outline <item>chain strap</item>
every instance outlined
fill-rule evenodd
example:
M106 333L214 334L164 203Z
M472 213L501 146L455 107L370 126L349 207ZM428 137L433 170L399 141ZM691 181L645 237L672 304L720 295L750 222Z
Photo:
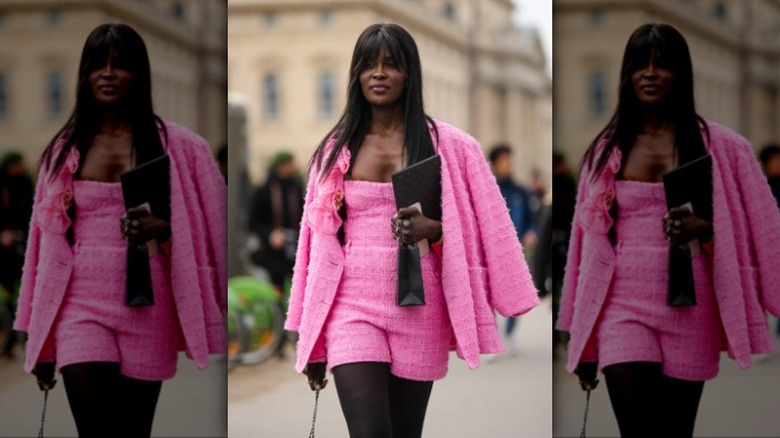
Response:
M591 394L591 390L589 388L587 391L585 409L583 419L582 430L581 428L580 438L586 438L586 429L590 398Z
M38 438L43 438L44 436L44 426L47 404L47 403L49 391L47 388L44 392L44 401L42 413L41 417L41 421L38 436Z
M312 424L309 436L309 438L315 438L315 425L317 413L318 403L320 392L318 388L315 392L315 402L312 420Z

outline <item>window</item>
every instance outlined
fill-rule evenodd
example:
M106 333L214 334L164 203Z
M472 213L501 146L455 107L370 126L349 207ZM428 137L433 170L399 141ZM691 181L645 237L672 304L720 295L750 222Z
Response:
M279 80L277 74L271 73L266 75L263 81L263 100L264 116L265 120L277 120L279 117Z
M263 20L263 25L268 28L274 27L277 25L278 19L278 15L276 12L270 11L272 12L267 12L263 15L262 22Z
M55 9L48 11L47 18L48 24L54 26L58 25L61 21L62 15L61 11L56 9Z
M332 21L332 15L333 15L331 11L326 9L319 12L318 16L320 24L325 25L330 24Z
M61 116L63 109L63 85L62 74L59 72L51 72L48 76L47 81L48 115L53 118Z
M328 119L332 117L334 106L334 85L333 74L328 71L320 74L318 87L319 103L319 114L322 119Z
M589 77L589 104L590 114L592 118L601 118L604 114L606 105L605 86L605 77L603 72L598 71L596 72L592 72Z
M8 91L7 83L7 79L5 73L0 73L0 120L6 120L8 113L8 100L7 89Z
M185 13L183 4L178 1L172 4L171 13L174 18L180 21L184 20Z
M727 15L727 10L725 4L721 1L719 1L715 3L713 12L714 14L718 19L725 20Z
M454 20L456 15L456 13L455 8L453 4L448 2L443 5L442 13L447 19Z
M602 10L600 9L594 9L590 11L589 16L590 23L593 25L599 25L603 23L604 19L604 14Z

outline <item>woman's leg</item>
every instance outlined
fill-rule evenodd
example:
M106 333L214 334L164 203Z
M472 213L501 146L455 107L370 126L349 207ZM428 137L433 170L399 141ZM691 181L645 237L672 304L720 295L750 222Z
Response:
M119 371L118 363L108 362L89 362L63 366L61 371L68 400L80 438L115 436L117 429L116 420L121 409L117 404L117 395L120 390Z
M393 438L388 389L390 375L388 363L376 362L360 362L336 366L332 370L336 387L343 413L345 417L351 438Z
M612 365L603 368L610 400L619 426L621 437L625 438L666 436L661 434L657 427L666 420L659 416L661 412L661 404L669 401L661 399L663 394L661 364L653 362L632 362ZM674 394L666 394L667 398L674 398Z
M393 437L416 438L421 437L426 411L433 385L433 381L414 381L390 375L389 382L389 395Z
M154 413L162 382L151 382L134 379L121 375L118 362L86 362L66 366L61 369L65 389L80 438L115 436L139 437L150 436Z
M663 430L659 436L692 437L699 404L703 390L704 381L687 381L666 376L662 376L663 403L660 404Z
M120 390L119 395L124 399L120 402L124 407L119 418L116 436L137 437L150 437L157 403L162 385L162 381L146 381L119 375Z

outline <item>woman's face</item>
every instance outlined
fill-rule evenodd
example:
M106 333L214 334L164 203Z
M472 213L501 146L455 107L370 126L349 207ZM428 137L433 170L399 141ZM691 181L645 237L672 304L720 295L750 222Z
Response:
M653 50L650 58L644 66L634 72L631 77L633 88L636 96L639 102L648 105L654 105L665 101L670 95L675 77L674 73L664 61L657 51Z
M386 49L383 49L375 59L367 62L362 66L362 70L359 77L362 91L366 99L371 105L380 106L386 106L398 103L400 97L403 93L405 86L406 77L405 73L401 70L397 60L393 59Z
M89 75L90 87L95 101L104 105L109 105L121 102L126 98L129 92L132 79L132 74L118 58L113 50L103 64Z

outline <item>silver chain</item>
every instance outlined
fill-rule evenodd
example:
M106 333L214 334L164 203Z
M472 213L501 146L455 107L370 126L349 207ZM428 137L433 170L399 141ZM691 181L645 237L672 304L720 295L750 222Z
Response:
M581 428L580 438L586 438L586 429L590 398L591 394L591 390L589 388L587 391L586 400L586 404L583 419L582 430Z
M309 436L309 438L315 438L315 425L317 412L319 395L320 395L320 391L318 388L315 392L315 402L312 420L312 424Z
M39 428L38 438L43 438L44 436L44 425L46 412L47 402L49 391L47 388L44 393L44 401L42 413L41 417L40 430Z

